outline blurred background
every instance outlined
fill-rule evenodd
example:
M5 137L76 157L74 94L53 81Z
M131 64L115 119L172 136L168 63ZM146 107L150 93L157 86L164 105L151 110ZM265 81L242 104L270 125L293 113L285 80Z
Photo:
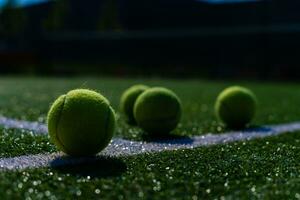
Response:
M292 0L86 0L0 0L0 74L60 75L109 75L122 77L131 76L152 76L185 78L192 77L198 77L210 79L233 79L286 80L297 80L300 76L300 12L300 1Z

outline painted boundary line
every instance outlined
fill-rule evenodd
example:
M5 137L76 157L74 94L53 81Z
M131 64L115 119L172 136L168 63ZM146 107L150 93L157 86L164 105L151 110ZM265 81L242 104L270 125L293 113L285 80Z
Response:
M22 120L17 120L0 116L0 126L2 126L5 128L26 129L25 130L33 131L36 134L47 134L48 132L48 130L46 125L38 122L30 122Z
M113 157L130 156L139 154L159 152L168 150L189 149L204 146L229 143L229 142L249 140L282 134L296 131L300 131L300 122L296 122L294 123L282 124L280 125L266 126L258 128L241 131L230 132L216 135L214 134L209 134L201 136L187 137L176 139L163 140L152 142L144 142L132 141L119 138L114 138L108 147L100 154L94 157L83 157L79 158L69 157L61 153L29 155L9 158L0 158L0 170L20 170L28 168L53 167L68 165L84 164L85 163L95 162L104 156ZM0 125L1 125L7 128L18 128L30 130L38 134L46 134L47 130L46 126L42 124L34 122L21 121L0 117Z

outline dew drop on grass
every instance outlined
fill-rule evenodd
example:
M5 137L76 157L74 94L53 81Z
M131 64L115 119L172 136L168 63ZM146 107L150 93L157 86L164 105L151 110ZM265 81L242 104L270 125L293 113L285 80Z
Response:
M144 196L144 194L141 190L138 194L139 198L143 198Z
M224 129L220 126L218 126L217 129L218 132L220 132Z
M150 171L151 171L154 166L155 168L155 164L150 164L147 166L147 170Z
M224 184L224 187L228 187L229 186L229 182L227 180Z
M100 192L100 189L96 188L95 190L95 194L100 194L101 190Z
M38 184L38 182L37 181L33 181L33 186L37 186Z
M256 187L254 185L251 189L251 192L255 193L254 192L256 191Z
M19 183L18 186L19 189L22 189L23 185L22 183Z
M153 179L154 187L153 185L153 190L157 192L161 190L161 183L155 179Z
M45 196L49 197L51 194L51 192L47 190L46 192L45 190Z
M29 188L28 191L29 193L33 193L34 190L31 188Z
M79 196L81 196L82 193L79 189L77 192L76 190L76 195Z

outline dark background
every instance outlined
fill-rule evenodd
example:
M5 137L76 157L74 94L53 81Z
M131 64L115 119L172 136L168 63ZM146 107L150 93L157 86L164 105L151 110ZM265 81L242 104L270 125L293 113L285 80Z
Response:
M281 80L297 80L300 76L299 60L300 48L300 2L292 0L275 0L247 1L240 3L227 3L213 4L202 1L186 0L70 0L58 0L22 7L15 7L12 0L2 9L0 16L0 73L21 73L41 75L80 75L84 74L101 75L130 76L142 75L146 76L191 77L201 77L215 79L235 78L240 79Z

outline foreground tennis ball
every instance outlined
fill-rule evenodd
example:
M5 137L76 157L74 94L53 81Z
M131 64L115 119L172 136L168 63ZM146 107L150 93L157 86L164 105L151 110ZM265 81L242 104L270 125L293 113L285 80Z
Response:
M174 92L165 88L159 87L155 87L147 90L138 97L134 106L134 116L136 120L138 125L144 130L150 134L154 135L158 135L167 134L171 131L175 129L180 120L182 111L181 110L181 104L180 100Z
M253 92L246 88L238 86L233 86L224 90L218 97L215 106L215 110L216 114L221 121L230 128L243 128L252 121L255 115L257 103L256 97Z
M149 88L148 86L142 85L135 85L125 90L121 97L120 103L120 107L121 111L125 115L126 119L129 124L136 124L136 120L134 118L133 110L135 102L139 95Z
M110 142L114 132L115 126L115 114L107 99L98 93L90 90L82 89L76 89L78 90L73 90L64 95L60 96L53 104L48 114L48 129L51 139L57 146L61 150L67 154L75 156L84 156L95 155L106 147Z

